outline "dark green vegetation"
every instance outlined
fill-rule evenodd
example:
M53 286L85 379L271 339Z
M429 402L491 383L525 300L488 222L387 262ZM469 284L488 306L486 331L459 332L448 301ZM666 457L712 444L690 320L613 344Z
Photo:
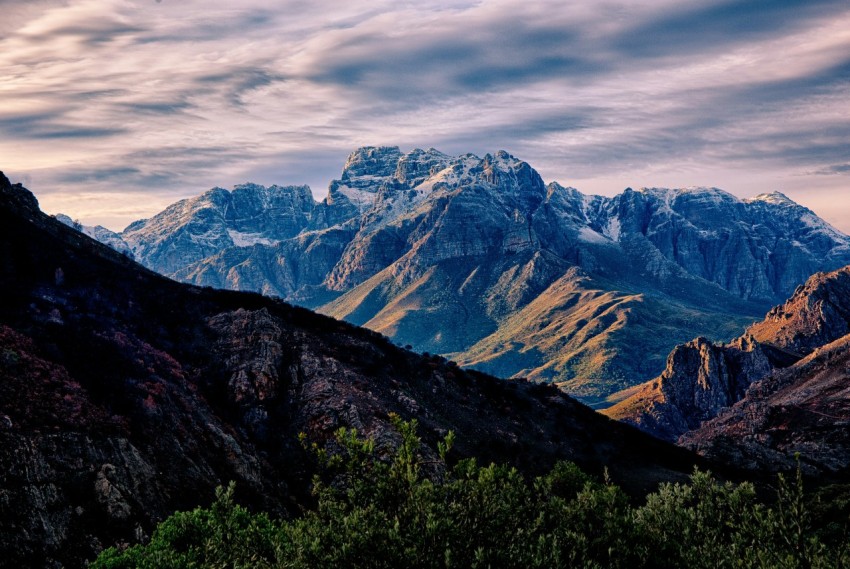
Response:
M403 439L392 453L346 428L338 430L334 452L312 444L312 449L325 474L314 479L315 508L291 521L274 521L265 514L252 514L234 502L234 485L218 490L213 506L175 514L158 526L149 544L105 551L92 566L96 568L235 567L337 568L342 567L615 567L696 568L743 567L788 568L843 567L850 563L846 519L841 523L814 528L812 512L804 497L801 476L792 481L779 476L775 504L762 504L751 484L721 483L704 471L695 471L688 483L664 483L638 507L617 486L592 479L572 463L560 462L546 475L528 480L514 468L501 465L479 466L474 459L463 459L449 469L445 463L454 438L451 432L439 446L440 461L426 461L420 453L415 421L407 422L392 418Z

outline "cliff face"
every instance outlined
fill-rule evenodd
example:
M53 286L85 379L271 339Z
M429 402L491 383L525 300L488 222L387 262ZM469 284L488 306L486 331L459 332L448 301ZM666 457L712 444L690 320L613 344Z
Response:
M784 304L774 307L762 321L754 324L747 330L757 341L784 349L804 356L814 350L850 333L850 266L832 272L815 274L796 289L793 295Z
M771 309L764 320L749 327L744 335L729 344L713 344L701 338L675 349L668 358L667 367L660 377L644 385L621 402L603 412L608 416L634 425L665 440L676 441L681 435L688 446L703 449L722 444L706 442L721 433L720 424L732 424L727 415L745 411L752 425L762 424L770 417L776 418L784 415L767 403L776 391L782 391L789 400L802 397L815 408L838 400L825 392L838 387L825 386L810 378L811 374L829 375L836 383L843 372L839 364L844 339L850 330L850 266L832 272L816 274L798 288L787 302ZM833 355L829 357L819 356L820 368L809 362L812 356L825 350ZM728 417L723 421L713 421L711 428L703 423L719 415ZM743 399L739 410L733 413L727 409ZM811 381L820 386L810 393L806 386ZM825 399L818 403L815 392L821 393ZM835 368L831 372L826 362L833 361ZM729 432L744 432L729 426Z
M796 467L798 456L803 470L809 474L837 476L845 481L850 477L850 372L850 335L815 350L793 366L772 372L750 386L744 398L698 428L683 435L678 443L704 455L743 467L766 472L789 470Z
M674 442L682 434L699 426L702 422L715 416L722 409L740 400L752 382L763 377L773 369L774 362L765 348L746 335L727 345L714 344L702 337L675 348L668 357L666 368L660 377L644 385L628 398L603 412L607 416L633 425L660 438Z
M511 462L529 473L549 467L556 459L570 459L597 473L607 465L615 481L635 490L648 489L662 479L678 479L691 470L696 456L604 418L553 388L466 372L436 357L425 358L395 347L380 335L257 295L197 288L167 280L41 213L32 194L0 177L0 426L0 556L12 566L81 566L104 546L142 539L165 515L210 499L215 486L235 479L242 502L284 516L304 502L311 471L296 439L300 431L321 444L340 426L349 426L388 444L395 440L387 414L419 420L426 455L450 428L458 433L457 457L476 455L487 461Z
M723 410L715 417L682 436L679 443L707 456L716 457L750 468L766 471L784 470L794 467L798 455L804 469L814 474L836 474L846 477L850 472L850 377L847 370L850 363L850 266L833 272L816 274L798 288L787 302L772 309L764 320L750 327L747 332L764 346L781 349L788 357L800 360L787 367L771 369L751 385L739 402Z

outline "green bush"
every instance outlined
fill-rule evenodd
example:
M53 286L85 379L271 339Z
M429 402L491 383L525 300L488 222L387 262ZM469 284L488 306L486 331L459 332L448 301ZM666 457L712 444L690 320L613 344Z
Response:
M175 514L159 525L149 544L105 551L92 565L97 568L240 568L245 567L302 568L557 568L561 567L664 568L811 568L847 566L850 557L842 542L822 542L812 527L800 476L792 482L780 477L777 502L771 507L759 502L752 484L719 483L709 473L695 471L688 484L664 484L640 506L633 506L617 486L590 478L572 463L560 462L545 476L528 481L516 469L502 465L481 466L473 459L462 460L449 470L444 461L455 439L451 433L439 446L440 461L425 461L415 423L393 418L402 441L395 450L380 449L351 429L338 430L334 452L310 444L322 472L314 478L315 508L290 521L272 521L264 514L251 514L233 502L233 485L219 490L213 506Z
M106 569L225 568L260 568L277 566L280 524L272 521L264 514L252 514L232 501L235 487L232 481L226 489L221 487L216 490L216 500L209 509L197 508L189 512L178 512L159 524L148 545L137 545L121 551L115 548L106 549L90 567Z

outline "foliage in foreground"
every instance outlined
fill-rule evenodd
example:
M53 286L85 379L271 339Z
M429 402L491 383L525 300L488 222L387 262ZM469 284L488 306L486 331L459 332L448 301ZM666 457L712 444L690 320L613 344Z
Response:
M664 484L639 507L632 506L619 487L593 480L571 463L560 462L548 475L528 481L515 468L499 465L480 466L473 460L462 460L450 471L423 476L424 462L415 423L394 419L403 443L388 457L381 457L372 441L360 438L354 430L341 429L336 436L342 452L332 454L313 446L326 476L314 478L317 508L292 521L272 521L264 514L252 514L233 502L234 485L218 490L213 506L175 514L159 525L149 544L121 550L108 549L91 565L96 568L368 568L587 567L719 568L726 567L792 568L847 567L850 561L845 530L831 532L833 539L823 541L812 529L812 518L803 499L802 481L779 478L777 503L770 507L757 500L752 484L719 483L709 473L696 471L688 484ZM440 446L441 466L453 440L451 434Z

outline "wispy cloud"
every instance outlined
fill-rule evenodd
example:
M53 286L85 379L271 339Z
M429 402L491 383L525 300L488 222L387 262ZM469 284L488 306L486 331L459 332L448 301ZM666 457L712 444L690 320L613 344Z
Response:
M628 186L716 184L742 196L779 188L804 203L832 192L837 200L847 201L850 125L850 7L845 0L727 1L580 2L499 0L309 2L305 0L224 2L220 0L78 0L0 0L8 32L0 40L0 168L27 178L46 208L74 207L71 214L96 223L109 218L116 228L144 210L209 188L252 180L263 183L309 183L320 196L352 148L365 144L435 147L454 153L507 149L538 167L545 178L608 195ZM104 212L106 202L122 215ZM850 218L836 222L850 231ZM111 196L98 202L91 195Z

